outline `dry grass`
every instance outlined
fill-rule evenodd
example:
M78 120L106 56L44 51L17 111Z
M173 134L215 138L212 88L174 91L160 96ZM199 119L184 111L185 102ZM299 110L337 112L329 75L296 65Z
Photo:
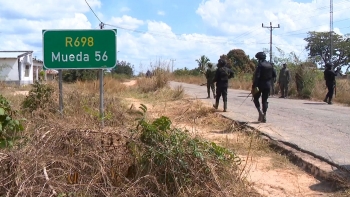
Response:
M182 100L184 92L182 87L172 90L167 87L167 78L160 77L149 79L139 79L137 85L130 87L124 85L119 81L107 77L104 82L105 96L105 129L100 129L99 102L99 87L97 81L87 82L79 82L72 84L64 84L64 114L63 118L57 111L50 111L46 108L30 113L22 114L27 120L22 139L16 143L16 147L11 149L1 149L0 154L0 196L71 196L210 196L259 196L244 181L240 179L235 168L229 167L220 168L218 162L207 162L212 164L209 170L211 178L204 182L200 179L191 187L185 187L177 188L176 192L170 192L159 178L156 172L151 171L147 174L135 177L135 158L130 152L130 142L136 139L131 136L130 130L136 127L135 118L141 117L134 109L130 109L130 103L125 99L131 95L139 98L143 101L151 101L157 104L162 103L166 106L154 114L155 118L165 114L164 111L175 111L178 118L174 121L178 123L195 121L199 124L208 125L212 124L221 129L223 124L214 112L196 101L190 105L186 100ZM3 93L19 111L21 102L25 99L24 95L12 95L16 88L5 88ZM55 89L53 96L56 106L49 107L58 109L58 84L52 84ZM191 165L191 173L201 178L201 169L197 169L196 165ZM166 105L172 101L184 106L175 108ZM157 88L146 91L145 84ZM221 169L219 173L216 169ZM153 113L151 109L149 113Z
M206 83L206 80L204 75L198 76L184 75L186 76L176 76L172 75L171 77L171 81L172 80L180 82L183 82L192 84L196 84L200 85L201 84Z
M350 80L344 79L337 79L337 94L333 100L335 102L350 105ZM250 90L252 84L250 75L240 75L242 76L237 76L229 81L229 88L246 90ZM315 85L311 92L311 96L310 100L321 101L323 100L327 92L327 89L324 80L316 79ZM206 82L204 76L172 76L172 80L176 81L181 82L200 85ZM298 99L296 85L294 81L291 81L289 88L289 96L292 98ZM279 86L275 83L275 93L278 94L279 90Z

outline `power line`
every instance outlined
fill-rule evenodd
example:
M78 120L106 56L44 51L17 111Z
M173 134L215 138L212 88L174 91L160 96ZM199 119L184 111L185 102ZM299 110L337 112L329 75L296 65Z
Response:
M85 0L86 4L88 5L90 9L98 20L102 23L102 21L100 19L91 7L87 1L88 0Z

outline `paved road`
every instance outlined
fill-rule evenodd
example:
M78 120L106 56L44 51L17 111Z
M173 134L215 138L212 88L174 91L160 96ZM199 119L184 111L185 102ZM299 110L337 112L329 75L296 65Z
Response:
M245 122L261 131L270 137L275 140L292 144L303 150L310 152L327 160L336 164L350 169L350 108L334 104L330 105L322 102L316 102L305 100L283 99L276 97L269 98L269 106L267 114L267 123L257 123L258 114L250 97L244 101L249 93L249 91L228 89L228 112L223 112L222 114L234 120ZM197 98L205 102L214 104L214 99L207 99L206 87L197 85L174 82L170 82L171 86L175 87L179 85L183 86L187 95ZM218 109L221 111L223 107L222 98Z

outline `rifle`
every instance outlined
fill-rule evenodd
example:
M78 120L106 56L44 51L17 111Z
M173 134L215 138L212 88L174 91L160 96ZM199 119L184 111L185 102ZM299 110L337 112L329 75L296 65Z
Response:
M336 89L337 91L336 85L336 81L334 84L334 97L336 97L336 91L337 93Z
M239 107L241 107L246 100L251 94L252 96L252 100L250 101L253 101L253 97L252 93L249 93L248 95L240 105Z

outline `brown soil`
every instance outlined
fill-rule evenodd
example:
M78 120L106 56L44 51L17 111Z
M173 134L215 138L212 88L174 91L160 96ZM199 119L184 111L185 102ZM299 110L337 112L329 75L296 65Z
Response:
M29 94L29 91L16 91L15 90L14 95L25 95L25 96Z
M131 86L135 85L137 81L135 80L130 80L132 81L124 82L122 83L127 86Z

